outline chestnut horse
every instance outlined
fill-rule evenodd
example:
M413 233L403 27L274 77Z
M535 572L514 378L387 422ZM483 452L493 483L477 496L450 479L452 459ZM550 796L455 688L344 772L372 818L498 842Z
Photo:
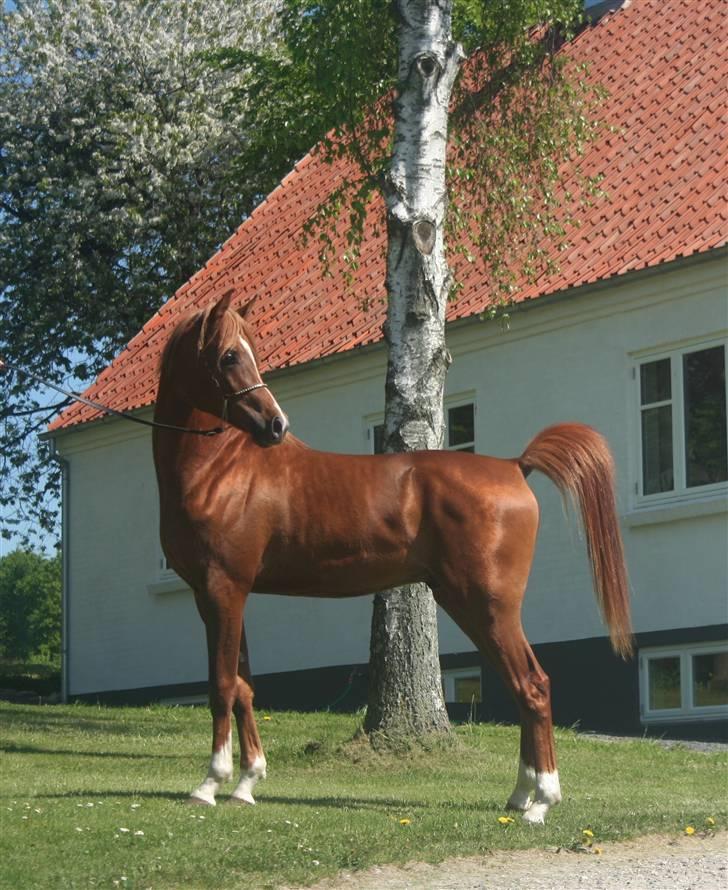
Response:
M266 763L252 709L253 696L242 615L250 591L324 597L362 595L418 580L428 582L438 603L495 665L517 701L522 722L518 782L507 804L535 824L561 799L552 728L549 679L539 665L522 630L520 611L534 551L539 515L536 499L525 480L531 470L540 470L578 503L582 514L596 591L615 651L625 656L631 649L628 588L614 500L612 459L604 439L590 427L573 423L553 426L539 433L518 459L500 459L458 452L431 451L354 457L314 450L287 433L287 418L259 374L247 307L232 312L230 291L219 302L182 320L169 339L162 358L154 422L222 434L199 437L167 429L154 429L154 455L159 487L162 545L170 565L190 585L206 628L213 732L211 764L206 778L190 797L212 806L220 786L233 775L231 713L235 715L240 747L241 776L231 801L252 804L254 785L265 775Z

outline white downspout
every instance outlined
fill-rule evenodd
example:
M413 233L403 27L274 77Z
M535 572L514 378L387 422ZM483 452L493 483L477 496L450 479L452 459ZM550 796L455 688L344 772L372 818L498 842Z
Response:
M55 440L51 438L51 457L61 466L62 480L61 503L61 542L62 564L62 617L61 640L61 699L63 703L67 703L69 698L70 624L69 604L70 592L70 549L69 545L70 529L69 517L70 499L70 462L58 454Z

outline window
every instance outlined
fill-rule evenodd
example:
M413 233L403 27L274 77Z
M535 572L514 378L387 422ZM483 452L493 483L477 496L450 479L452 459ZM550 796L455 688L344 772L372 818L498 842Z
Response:
M644 722L710 718L728 716L728 643L720 642L681 647L640 650L640 689L642 718Z
M641 465L637 494L654 500L695 493L728 481L728 438L726 418L725 344L716 344L701 348L690 347L669 354L640 361L635 375L639 385Z
M460 703L464 704L481 703L482 699L481 686L481 671L478 667L454 670L442 670L442 676L443 690L445 701L451 703Z
M177 575L169 564L165 555L162 552L159 558L159 579L162 580L177 578Z
M473 402L447 407L447 425L446 436L447 448L451 450L464 451L473 453L475 449L475 433L474 420L475 408Z
M372 442L372 453L377 454L384 453L384 423L378 423L371 427L370 437Z
M474 423L475 405L471 402L446 406L446 423L445 440L447 450L475 452L475 428ZM372 453L376 454L384 452L384 423L376 423L369 426L368 434L372 447Z
M180 592L189 590L186 584L176 573L170 566L161 550L160 545L157 563L157 570L156 575L152 577L147 585L147 588L150 595L154 596Z

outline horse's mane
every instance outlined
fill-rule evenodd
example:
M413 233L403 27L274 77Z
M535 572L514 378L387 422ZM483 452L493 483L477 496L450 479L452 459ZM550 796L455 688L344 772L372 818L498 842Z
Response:
M165 345L160 358L158 370L160 379L163 379L169 371L180 344L197 324L204 313L199 311L194 311L182 318L170 335Z
M162 352L159 364L159 375L162 380L172 367L181 342L196 331L196 357L214 342L221 353L238 344L238 337L242 334L250 344L257 363L258 359L254 341L249 328L235 311L226 311L215 331L209 334L208 325L211 314L216 304L212 303L204 309L193 311L182 318L170 335Z

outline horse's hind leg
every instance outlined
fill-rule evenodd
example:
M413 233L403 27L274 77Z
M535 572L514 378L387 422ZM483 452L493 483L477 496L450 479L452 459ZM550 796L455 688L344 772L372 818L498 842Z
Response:
M231 803L256 804L251 792L258 781L266 776L266 762L253 711L253 702L254 694L251 679L244 625L242 626L238 671L233 709L236 720L240 746L240 763L241 773L239 782L231 797Z
M516 786L508 801L509 808L521 811L525 820L532 823L542 823L549 808L561 800L553 734L549 678L540 667L523 632L520 617L521 595L494 597L484 591L471 591L465 608L459 607L458 599L440 595L437 599L448 612L498 670L515 699L520 713L521 731L519 772Z
M517 784L508 802L509 808L522 811L524 820L533 823L542 823L549 808L561 801L561 795L553 733L550 685L549 679L537 661L521 627L519 618L505 638L498 633L488 646L492 658L515 698L520 712L521 728L520 759Z
M213 732L211 760L207 776L191 794L192 802L215 805L215 796L223 783L232 777L233 771L231 717L237 689L237 663L240 644L244 598L239 592L231 590L229 597L196 596L198 608L205 623L207 638L209 674L209 697Z

